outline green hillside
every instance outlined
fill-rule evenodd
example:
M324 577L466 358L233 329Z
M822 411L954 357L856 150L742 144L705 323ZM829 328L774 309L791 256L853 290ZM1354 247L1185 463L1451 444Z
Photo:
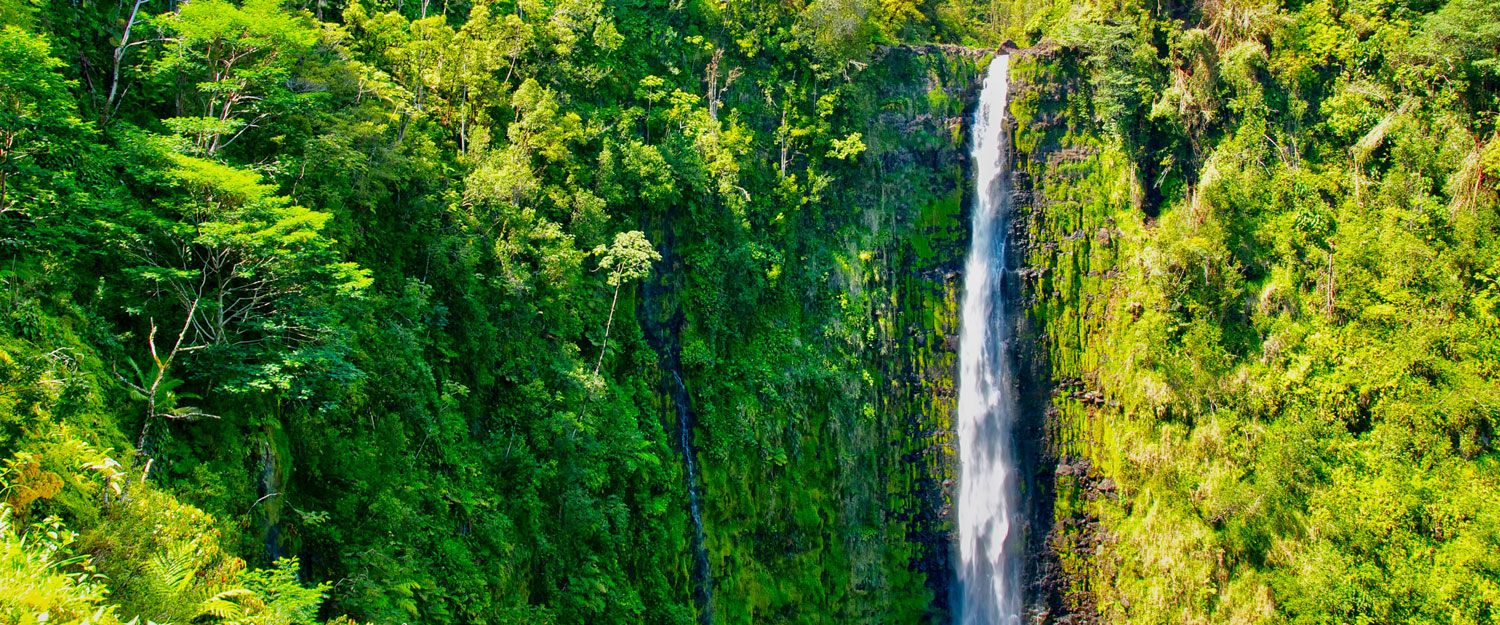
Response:
M1492 0L1167 1L655 0L0 0L0 622L33 624L550 623L891 624L952 622L957 338L972 189L968 131L986 66L997 52L1011 52L1014 301L1029 621L1039 623L1487 624L1500 617L1500 120L1500 4Z

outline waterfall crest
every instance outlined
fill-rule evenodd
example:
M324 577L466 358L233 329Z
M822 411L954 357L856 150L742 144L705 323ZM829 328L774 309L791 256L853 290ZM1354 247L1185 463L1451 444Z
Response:
M961 322L960 371L957 425L959 452L958 540L959 544L957 622L963 625L1013 625L1021 620L1021 542L1012 529L1018 517L1018 493L1012 434L1017 409L1014 380L1010 368L1001 282L1004 278L1005 237L1002 226L1010 209L1008 143L1005 123L1008 95L1008 55L999 55L990 62L973 127L972 149L975 195L972 219L972 243L966 266Z

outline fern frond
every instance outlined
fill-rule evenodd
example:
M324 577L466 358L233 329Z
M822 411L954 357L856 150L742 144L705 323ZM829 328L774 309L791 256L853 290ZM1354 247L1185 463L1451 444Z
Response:
M151 560L147 568L147 577L149 581L148 594L154 601L167 605L180 605L186 603L186 595L191 588L192 583L202 564L198 557L198 540L174 546L169 550L156 554Z
M245 606L234 600L248 596L253 597L255 593L242 587L221 592L201 603L198 609L199 616L206 614L217 618L229 621L237 621L243 619L246 614Z

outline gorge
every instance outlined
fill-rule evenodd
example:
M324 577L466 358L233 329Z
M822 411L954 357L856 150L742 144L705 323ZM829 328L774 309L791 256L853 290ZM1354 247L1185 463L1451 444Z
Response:
M1500 31L1500 4L1489 0L686 0L132 0L120 3L0 0L0 614L16 622L77 624L989 625L1420 623L1488 625L1500 614Z

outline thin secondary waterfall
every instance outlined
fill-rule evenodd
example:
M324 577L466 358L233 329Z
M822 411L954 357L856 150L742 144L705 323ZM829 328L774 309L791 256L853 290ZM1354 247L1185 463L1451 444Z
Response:
M692 423L686 388L675 369L672 373L674 383L673 396L678 412L680 442L684 456L691 518L694 526L693 547L695 554L695 599L699 609L699 621L701 625L711 625L713 618L713 582L705 542L705 534L701 514L692 439Z
M959 495L957 503L959 543L957 622L963 625L1014 625L1021 621L1021 573L1020 542L1011 530L1018 519L1015 454L1011 448L1016 409L1015 386L1009 363L1004 304L1001 288L1004 272L1005 239L1003 227L1010 205L1005 121L1008 95L1008 55L999 55L990 63L974 122L972 151L975 193L972 221L972 244L966 267L961 321L960 370L957 428L959 449Z

